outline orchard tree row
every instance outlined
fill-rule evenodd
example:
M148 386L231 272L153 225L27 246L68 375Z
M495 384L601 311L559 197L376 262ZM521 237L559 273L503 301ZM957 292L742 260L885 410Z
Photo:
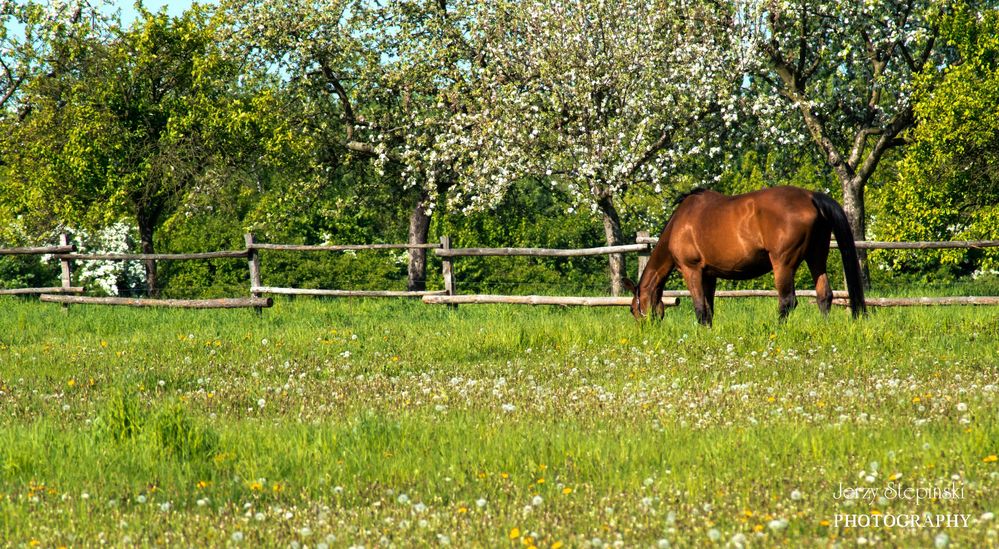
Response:
M141 8L128 25L107 5L76 0L55 2L11 1L0 3L0 244L20 243L70 228L93 235L123 222L134 229L141 252L233 246L248 229L270 239L307 242L427 242L434 231L462 235L466 244L588 245L624 243L637 227L655 232L669 216L673 197L698 185L735 193L788 182L830 192L844 204L856 237L892 239L999 238L999 15L993 2L921 0L823 1L747 0L422 0L225 0L173 17ZM896 271L919 271L945 264L953 270L996 270L999 259L977 251L915 256L893 253L879 264ZM402 258L411 290L425 287L428 257L419 249ZM622 257L610 258L611 291L618 292L625 268ZM162 285L152 261L143 272L149 294Z

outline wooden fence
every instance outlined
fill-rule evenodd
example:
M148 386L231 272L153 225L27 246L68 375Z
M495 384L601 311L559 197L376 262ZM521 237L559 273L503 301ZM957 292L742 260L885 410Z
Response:
M437 244L382 244L360 245L297 245L256 243L252 234L245 234L246 255L249 259L251 294L256 297L266 294L285 295L303 295L337 297L420 297L445 293L445 290L435 291L399 291L320 289L310 289L264 286L261 280L260 265L260 250L295 252L339 252L369 250L436 249L441 246Z
M453 261L461 257L582 257L637 253L639 278L657 239L639 231L634 244L576 249L529 248L453 248L449 236L442 236L439 244L303 245L257 243L252 234L245 234L245 249L195 253L161 254L81 254L69 243L67 235L62 235L58 246L0 249L0 255L50 255L61 263L61 287L0 289L0 295L39 295L41 301L64 304L82 304L122 305L138 307L227 308L254 308L259 311L274 304L265 294L337 297L419 297L424 303L450 305L496 303L577 306L625 306L630 304L631 297L594 297L525 295L458 294ZM431 249L442 261L443 290L432 291L348 290L327 288L317 289L265 286L261 276L261 251L300 253L375 250L406 250ZM83 296L84 288L71 286L73 261L179 261L214 259L245 259L249 268L250 296L215 299L161 299ZM965 305L999 305L999 296L957 296L953 297L867 298L868 306ZM999 241L887 242L859 241L856 246L861 249L919 249L999 247ZM731 290L717 292L716 297L777 297L774 290ZM675 306L681 297L689 297L688 291L667 291L663 293L666 306ZM834 303L845 305L847 301L846 291L835 291ZM803 290L796 293L803 297L815 297L815 291Z
M71 286L71 266L70 259L61 259L61 286L55 287L0 289L0 295L67 294L80 294L84 293L84 288ZM40 247L8 248L0 248L0 256L21 255L44 255L69 254L75 251L75 246L69 243L68 235L62 234L60 238L60 244L56 246Z
M519 256L550 257L572 257L617 254L638 252L639 256L637 274L638 280L647 263L650 253L659 240L643 231L636 234L636 244L582 249L504 248L460 248L442 247L434 250L445 262L443 273L447 290L444 295L427 296L423 298L424 303L449 305L494 303L550 305L615 306L630 305L632 296L620 297L524 296L494 295L458 295L455 289L452 261L457 257L490 256L504 257ZM882 298L869 297L865 299L868 306L969 305L999 305L999 296L956 296L952 297ZM872 241L857 241L856 246L860 249L907 249L976 248L999 247L999 241L973 241L876 242ZM778 297L775 290L725 290L716 292L716 297ZM689 291L663 291L665 306L675 306L681 297L689 297ZM835 291L833 304L848 305L848 294L844 291ZM815 298L815 290L798 290L795 295ZM834 239L831 247L839 247Z

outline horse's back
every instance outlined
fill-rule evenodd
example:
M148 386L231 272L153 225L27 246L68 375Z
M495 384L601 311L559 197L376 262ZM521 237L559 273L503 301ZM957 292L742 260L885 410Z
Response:
M769 271L771 267L771 256L795 253L810 242L818 213L812 201L813 192L795 187L775 187L729 197L713 191L700 192L685 199L675 211L670 246L678 262L692 266L699 266L724 278L752 278Z

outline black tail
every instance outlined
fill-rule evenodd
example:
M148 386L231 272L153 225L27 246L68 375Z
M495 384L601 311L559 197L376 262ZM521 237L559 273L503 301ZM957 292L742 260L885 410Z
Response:
M837 202L825 194L817 192L813 194L812 201L819 213L831 226L841 253L849 297L851 310L854 318L866 313L866 307L861 270L854 239L850 226L843 209Z

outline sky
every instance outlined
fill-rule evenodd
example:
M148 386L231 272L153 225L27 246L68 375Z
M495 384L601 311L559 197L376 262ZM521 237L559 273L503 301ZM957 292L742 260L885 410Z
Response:
M162 7L166 7L168 14L175 16L179 15L193 4L192 0L144 0L143 4L147 10L154 12L158 12ZM135 0L119 0L112 3L115 9L120 9L122 14L122 21L126 26L136 18L136 11L134 8ZM216 2L211 0L201 0L199 4L212 4Z

